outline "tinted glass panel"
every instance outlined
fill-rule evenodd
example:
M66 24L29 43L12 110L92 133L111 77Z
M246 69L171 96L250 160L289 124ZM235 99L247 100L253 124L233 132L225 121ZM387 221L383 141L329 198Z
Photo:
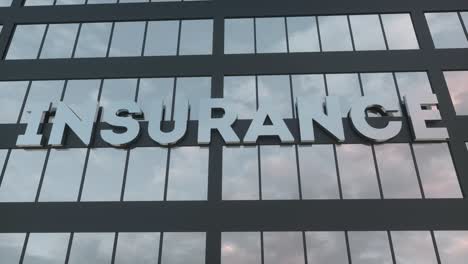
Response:
M125 161L127 152L120 149L99 148L95 149L91 149L88 161L81 201L119 201L121 195Z
M197 264L205 264L205 254L206 242L205 233L164 233L163 239L162 258L161 263L166 264L186 264L189 259L190 263Z
M250 53L254 53L255 49L254 44L254 19L250 18L244 19L225 19L225 54L233 54Z
M141 56L144 36L145 26L145 22L116 22L114 26L113 36L112 37L109 56L113 57L132 56Z
M82 24L79 36L75 53L75 58L94 57L105 57L107 53L112 25L112 23L85 23ZM92 45L89 44L92 43Z
M327 264L331 263L342 264L348 263L348 259L347 250L344 232L306 232L306 237L307 253L308 263L321 264Z
M99 92L101 84L101 80L71 80L67 82L67 84L63 101L70 107L71 107L76 114L80 115L91 107L97 103L98 99Z
M142 264L157 263L159 250L160 233L118 233L118 239L115 260L115 264L127 264L131 263L138 264Z
M45 32L46 25L17 25L13 37L11 41L6 59L36 59L38 55L44 32Z
M465 28L467 28L468 30L468 12L463 12L459 13L461 14L463 22L464 22Z
M47 151L45 150L31 150L15 149L11 151L10 156L0 188L0 202L34 202L38 188Z
M361 90L358 75L356 74L327 74L326 79L328 91L328 95L333 96L338 96L340 100L340 104L343 117L347 117L350 109L351 105L355 99L361 96Z
M167 200L207 200L208 165L208 155L209 153L207 148L195 147L182 147L171 149L170 155L170 164L168 181Z
M263 105L263 104L272 106L282 118L292 118L292 106L291 95L290 80L288 75L273 75L269 76L258 76L258 97L259 105Z
M143 111L145 116L145 120L152 120L153 118L151 114L153 106L155 102L162 101L166 107L165 110L164 120L171 120L173 94L174 82L174 78L155 78L153 79L142 79L140 80L138 96L138 102Z
M47 104L53 103L54 104L59 101L60 101L64 85L64 81L33 81L30 88L24 109L22 115L20 123L25 123L28 121L30 113L32 107L42 104L46 103Z
M136 92L137 83L137 79L106 79L104 81L100 101L100 105L104 107L109 106L112 102L125 101L134 101Z
M68 245L70 234L66 233L47 233L45 234L38 233L34 234L30 234L27 245L23 262L25 264L63 264L65 261Z
M11 6L12 0L1 0L0 3L0 7L6 7Z
M376 156L383 192L384 198L388 199L401 198L421 198L421 193L412 156L409 144L384 144L382 145L375 145Z
M47 33L40 56L40 58L71 58L77 33L78 29L78 24L50 24L48 28Z
M391 256L389 243L388 236L386 232L349 232L349 243L352 261L353 264L370 264L374 263L389 264L393 263Z
M314 145L312 146L299 146L299 162L301 182L302 192L303 199L339 199L338 181L333 147L332 145Z
M19 263L24 242L25 236L25 234L15 234L1 233L0 236L0 253L1 259L7 263Z
M223 200L258 200L259 198L258 151L258 147L246 147L243 146L239 147L223 147Z
M392 73L368 73L366 74L361 74L361 78L363 91L365 96L374 96L385 100L395 109L400 110L400 103ZM392 113L393 116L401 116L401 112L396 113ZM369 116L375 116L378 114L374 113L374 114L370 113Z
M229 108L233 111L237 112L239 119L252 119L257 107L256 106L256 83L255 76L235 76L231 77L224 77L224 97L230 104Z
M448 146L449 145L443 143L439 144L415 144L414 149L418 167L420 174L423 187L426 198L462 198L462 196L458 180Z
M356 50L385 50L386 48L381 25L380 20L378 15L354 15L350 17L350 21L352 29L355 45Z
M276 18L256 18L256 33L257 53L280 53L287 52L286 32L285 23L285 19L281 17Z
M221 259L221 264L237 264L241 263L246 264L257 264L261 263L261 255L260 232L222 232Z
M456 111L457 115L468 115L468 71L448 71L444 73L445 79L450 93L451 99Z
M426 72L408 72L406 73L397 73L395 74L400 94L401 97L408 95L418 96L423 94L432 93L432 89Z
M177 54L177 49L179 30L180 21L150 21L148 25L144 56L160 56L165 55L167 56L172 55L172 56Z
M438 250L441 260L442 264L464 264L468 258L468 231L436 231L435 234Z
M436 48L468 48L468 41L459 18L458 13L454 12L448 13L426 13L426 17L433 40Z
M166 173L167 155L167 150L162 148L137 148L130 150L130 154L126 180L124 200L129 201L134 200L138 201L149 200L163 200Z
M213 20L186 20L182 22L181 29L180 46L179 55L207 55L212 54L213 36Z
M25 4L25 6L34 6L49 5L53 5L54 1L55 0L27 0Z
M86 149L52 149L50 153L40 194L39 201L77 201L78 195L83 173L83 169L86 156Z
M378 199L380 196L374 162L371 147L364 145L339 145L337 148L337 155L342 188L343 194L343 198L348 199Z
M106 264L111 263L112 254L115 234L113 233L74 233L73 241L70 253L69 264L81 264L85 263L102 264Z
M285 263L294 264L305 264L304 251L303 240L301 232L263 232L264 254L264 264L281 264Z
M2 113L0 116L0 123L17 123L18 119L26 92L28 86L28 82L0 82L0 110Z
M293 146L260 146L261 168L262 199L269 200L299 199L299 191L297 171L295 150Z
M289 52L319 52L320 48L317 25L316 21L316 17L287 17L287 24L289 47Z
M390 234L392 235L392 240L395 253L396 262L399 263L430 264L436 264L437 261L433 244L432 239L430 232L426 231L394 231Z
M419 45L414 30L410 15L408 14L383 14L381 16L388 45L390 50L409 49L419 49Z
M190 120L198 120L199 112L199 108L200 100L204 99L211 98L211 77L190 77L186 78L177 78L176 97L176 108L178 103L182 103L188 100L190 105Z
M352 51L353 49L351 37L349 29L348 21L346 16L320 16L319 19L319 23L320 33L323 51Z

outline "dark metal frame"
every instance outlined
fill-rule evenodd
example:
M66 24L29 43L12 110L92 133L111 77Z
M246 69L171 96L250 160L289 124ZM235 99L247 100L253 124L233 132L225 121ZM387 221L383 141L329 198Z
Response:
M386 1L364 0L335 0L321 1L299 0L215 0L206 2L117 4L78 6L22 7L23 0L14 0L12 7L0 8L0 23L4 25L0 40L0 56L4 58L15 24L144 20L209 18L214 19L213 56L188 56L42 60L0 61L0 80L35 80L97 78L192 76L212 76L212 97L223 97L223 76L228 75L368 72L426 71L439 100L441 113L450 135L449 146L462 189L466 197L468 190L468 154L465 144L468 139L468 117L456 116L444 78L443 70L468 70L468 49L435 50L424 14L426 12L468 10L468 2L464 0L398 0ZM217 133L210 144L208 192L208 202L152 202L60 203L0 203L0 232L138 232L199 231L207 233L206 263L220 263L221 232L225 231L384 230L468 230L468 203L467 199L375 200L294 201L222 201L222 153L223 141ZM249 17L381 13L391 13L410 12L421 49L408 51L338 52L324 53L236 55L224 55L224 18ZM24 129L24 125L0 125L0 148L13 148L18 134ZM195 145L196 122L191 122L189 132L181 145ZM404 131L392 142L411 142L408 125L405 120ZM366 143L351 132L350 124L345 120L346 132L350 138L348 143ZM249 120L236 123L236 129L240 134L245 133ZM66 142L69 147L83 147L71 134ZM135 146L155 145L144 134ZM333 143L332 139L324 134L319 134L320 143ZM290 127L297 139L297 121L288 120ZM273 139L264 139L258 144L274 144L279 142ZM97 139L93 146L102 147L106 144Z

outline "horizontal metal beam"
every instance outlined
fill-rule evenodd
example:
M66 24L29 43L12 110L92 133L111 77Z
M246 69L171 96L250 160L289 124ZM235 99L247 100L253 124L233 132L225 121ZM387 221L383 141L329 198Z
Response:
M239 201L210 203L210 202L113 202L101 203L96 202L78 203L37 203L1 204L0 232L129 232L214 231L249 231L342 230L468 230L468 201L461 199L459 200L360 200L292 201Z
M328 73L415 71L425 71L436 65L443 70L468 70L468 49L453 49L455 50L411 51L375 51L353 52L307 53L283 54L233 55L213 56L132 57L124 58L64 59L0 61L0 80L38 80L61 79L111 78L154 77L189 76L210 76L215 73L222 73L226 75L281 74Z

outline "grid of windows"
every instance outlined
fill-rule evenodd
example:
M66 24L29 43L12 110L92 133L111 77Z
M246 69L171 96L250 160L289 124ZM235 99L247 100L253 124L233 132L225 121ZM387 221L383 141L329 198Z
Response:
M287 17L245 18L225 20L225 54L260 53L315 52L346 51L383 50L420 49L409 14L371 14L369 15L356 15Z
M41 6L64 5L74 5L97 4L106 4L127 3L138 3L161 2L177 2L200 1L211 1L209 0L26 0L25 6Z
M152 56L199 55L208 55L212 53L213 20L201 20L140 21L122 22L78 23L18 25L15 30L6 58L8 60L33 59L78 58L125 57Z

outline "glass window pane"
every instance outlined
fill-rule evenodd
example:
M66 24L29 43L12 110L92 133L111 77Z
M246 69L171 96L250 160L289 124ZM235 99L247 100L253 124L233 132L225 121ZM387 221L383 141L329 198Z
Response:
M464 264L468 258L468 231L438 231L434 232L441 261L444 264Z
M286 263L291 264L305 264L304 251L303 238L301 232L263 232L264 254L264 264L282 264Z
M115 235L114 233L75 233L73 239L69 260L68 264L81 264L85 263L102 264L106 264L111 263L113 247Z
M261 257L260 232L222 232L221 259L221 263L224 264L257 264L261 263Z
M7 7L11 6L12 0L0 0L0 6L3 7Z
M310 74L306 75L292 75L292 81L293 95L294 103L297 103L297 98L305 98L309 97L316 98L325 98L326 92L324 78L322 74ZM293 110L297 116L295 106Z
M56 5L72 5L81 4L85 4L85 0L57 0L55 4Z
M447 144L443 143L435 143L433 144L414 144L414 150L426 199L427 198L462 198L462 195L458 181L457 175L454 167L450 152Z
M449 12L445 13L427 13L425 14L434 43L435 47L440 49L447 48L468 48L468 41L459 18L458 13L454 12Z
M113 3L117 3L118 0L88 0L87 4L104 4Z
M199 108L200 100L205 99L211 98L211 77L187 77L185 78L177 78L175 108L179 103L186 102L188 99L190 106L190 120L198 120L199 112Z
M299 160L302 194L303 199L339 199L338 181L333 146L331 145L314 145L312 146L299 146Z
M231 109L237 113L239 119L252 119L257 108L256 105L256 83L255 76L225 76L224 79L224 97L229 103L229 109Z
M462 19L463 21L466 29L468 29L468 12L462 12L460 13L462 17Z
M172 107L172 103L174 83L174 78L155 78L151 79L142 79L140 80L138 96L138 102L143 111L145 116L145 120L152 120L152 112L151 110L155 102L161 101L166 105L164 120L171 120Z
M72 108L74 112L80 116L83 112L87 110L93 105L97 104L99 92L101 84L101 80L69 80L66 87L63 101L70 107Z
M147 56L172 56L177 55L178 38L179 28L180 21L150 21L148 25L146 40L144 55Z
M105 57L107 53L112 25L112 23L83 23L80 32L75 53L74 57L79 58L101 57Z
M157 263L158 261L160 233L118 233L118 240L116 249L115 264L127 264L132 263L136 264Z
M359 78L357 74L327 74L326 77L328 92L330 96L338 96L340 100L341 109L343 117L347 117L352 104L357 97L358 99L361 95L361 89L359 81Z
M350 21L356 50L385 50L386 46L379 17L378 15L350 15Z
M39 263L58 264L63 264L65 261L68 245L70 234L66 233L32 233L29 237L24 257L23 264L35 264Z
M268 76L258 76L258 97L259 105L264 105L262 104L273 106L277 112L283 118L292 118L292 104L291 97L290 80L288 75L272 75Z
M257 53L287 53L286 31L285 26L285 21L283 17L276 17L274 18L256 18L255 22L256 24L256 33Z
M101 96L100 101L100 106L106 107L110 105L111 103L121 101L134 101L135 99L137 83L137 79L106 79L103 84Z
M15 149L11 151L9 159L0 188L0 202L34 202L42 172L47 150L33 150Z
M400 96L402 97L406 95L410 95L419 96L425 94L432 94L432 89L426 72L403 72L401 73L396 73L395 75L397 80L398 88L400 92Z
M323 51L352 51L353 49L351 37L349 29L348 21L346 16L319 16L319 22L320 34L322 46Z
M289 45L289 52L319 52L320 48L317 25L315 17L288 17L287 20L288 37Z
M388 45L390 50L411 49L419 49L419 45L414 31L413 24L411 18L409 14L383 14L381 16Z
M208 164L208 155L209 153L208 148L196 147L180 147L171 149L170 156L170 164L168 180L167 200L207 200Z
M223 182L222 180L223 188L223 200L259 200L258 150L257 147L251 146L242 146L240 147L223 147Z
M387 232L381 231L383 232L349 232L349 243L352 261L353 264L369 264L373 263L386 264L393 264L390 251L389 241L388 237Z
M186 263L189 259L191 264L205 264L206 238L205 233L164 233L163 238L162 258L161 263L168 264L182 264Z
M40 58L71 58L78 29L78 24L50 24L48 28L47 33L40 56Z
M250 53L250 54L255 52L254 29L254 19L250 18L245 18L241 19L225 19L225 54L235 54Z
M109 55L111 57L142 56L142 51L144 35L145 27L145 22L116 22L114 26Z
M412 156L410 146L407 144L384 144L375 146L376 157L383 191L384 199L421 198L421 193Z
M262 199L267 200L276 200L299 199L299 191L296 160L296 156L294 146L260 146L261 176Z
M33 81L30 88L26 102L21 119L20 123L26 123L29 117L31 108L39 104L46 103L48 104L51 103L55 104L60 101L64 85L64 81Z
M361 78L363 91L365 96L373 96L384 99L396 109L400 110L400 103L392 73L364 73L366 74L361 74ZM397 113L393 113L392 116L401 116L401 110ZM374 113L369 113L369 116L380 116L380 114Z
M24 243L25 234L0 233L0 255L3 261L7 263L19 263Z
M380 197L379 189L372 152L371 147L366 145L348 144L346 145L338 145L336 149L343 194L343 199L379 199Z
M86 155L86 149L52 149L50 153L40 194L39 201L43 202L56 201L77 201L83 172Z
M180 48L179 53L181 55L208 55L212 54L213 36L213 20L183 20L181 26Z
M42 6L53 5L54 1L55 0L27 0L25 4L25 6Z
M40 24L36 25L17 25L12 39L9 48L6 58L7 60L12 59L36 59L38 55L43 36L45 31L46 25Z
M0 110L2 114L0 116L0 123L17 123L26 92L29 82L23 81L16 81L12 82L0 82Z
M395 254L396 262L399 263L428 264L437 264L435 252L431 235L429 231L392 231L392 240Z
M159 201L163 200L166 175L167 153L167 149L161 148L137 148L130 150L130 154L126 180L124 199L126 201L138 201L155 200Z
M119 149L107 148L99 148L95 149L91 149L89 156L81 200L84 201L119 201L121 195L124 171L126 156L127 151Z
M450 93L451 99L456 111L456 115L468 115L468 71L447 71L443 73Z
M345 232L306 232L306 237L307 253L308 263L319 264L331 264L329 263L343 264L348 263L348 257L345 236Z

